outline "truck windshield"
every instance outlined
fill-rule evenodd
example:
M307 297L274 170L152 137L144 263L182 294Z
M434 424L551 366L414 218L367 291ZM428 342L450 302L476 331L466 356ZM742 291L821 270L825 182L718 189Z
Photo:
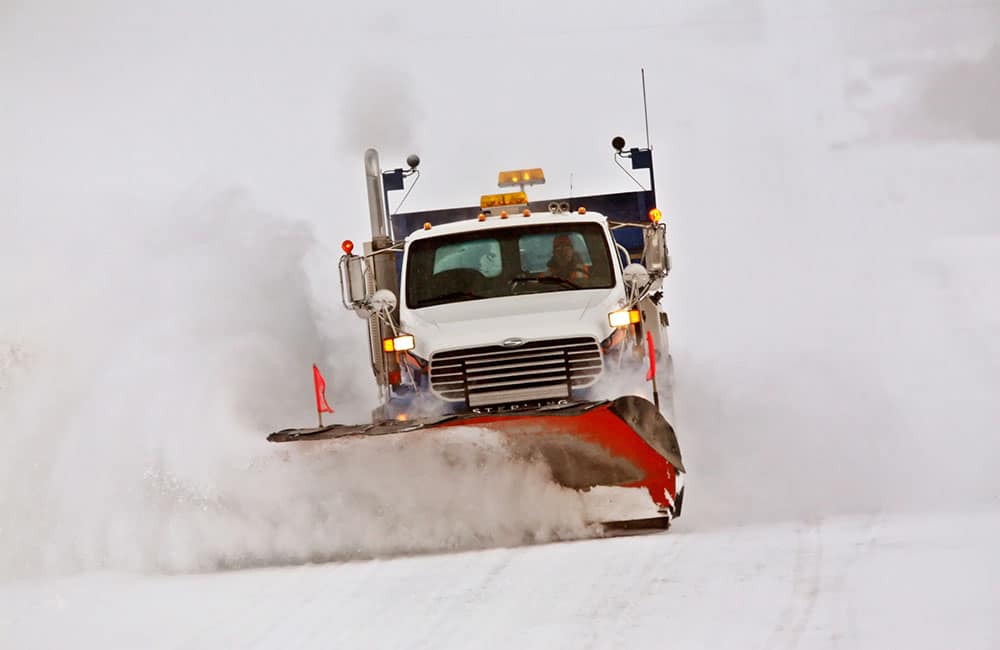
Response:
M532 293L607 288L613 287L615 282L608 245L603 229L596 223L569 223L527 227L492 229L417 240L409 246L406 264L406 305L412 309L453 302Z

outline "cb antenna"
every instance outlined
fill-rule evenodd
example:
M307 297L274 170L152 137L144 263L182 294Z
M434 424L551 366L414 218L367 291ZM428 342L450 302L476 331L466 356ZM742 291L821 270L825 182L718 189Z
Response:
M647 100L645 78L644 68L641 68L642 89L643 99L643 105L647 145L647 149L650 149L649 125L648 116Z
M615 151L614 162L644 191L648 190L622 165L619 158L630 158L632 169L649 169L650 190L654 195L654 205L655 203L655 178L653 172L651 148L650 144L647 99L644 68L640 68L641 74L643 98L643 106L647 145L645 149L634 147L625 152L626 143L623 137L617 135L612 141L612 147Z

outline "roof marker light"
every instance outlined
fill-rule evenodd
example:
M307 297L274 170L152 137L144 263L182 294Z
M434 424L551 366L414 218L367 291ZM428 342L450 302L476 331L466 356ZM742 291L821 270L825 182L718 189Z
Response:
M423 225L423 229L426 230L430 230L432 226L433 225L429 222L425 222Z
M529 217L531 216L531 212L530 209L525 208L522 214L523 214L524 217Z
M345 254L349 255L352 253L354 246L353 242L350 240L344 240L342 243L342 249Z
M649 219L654 223L659 223L662 218L662 212L658 208L654 208L649 211Z
M505 211L501 211L500 216L501 219L507 219L508 217L508 213Z
M478 216L478 221L483 222L486 220L486 216L484 213L480 213Z
M513 192L497 194L482 195L480 201L480 206L482 209L494 207L500 207L516 205L517 206L527 204L528 200L525 193L523 191L519 192Z
M586 214L586 208L582 206L581 205L578 209L578 213L581 215Z

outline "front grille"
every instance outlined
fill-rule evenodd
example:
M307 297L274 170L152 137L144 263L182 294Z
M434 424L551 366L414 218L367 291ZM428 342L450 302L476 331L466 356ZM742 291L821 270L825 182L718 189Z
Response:
M586 387L596 382L602 372L603 364L599 346L594 339L585 337L532 341L514 349L495 345L440 352L433 355L430 362L430 381L432 390L447 401L466 401L469 407L475 407L570 398L570 388Z

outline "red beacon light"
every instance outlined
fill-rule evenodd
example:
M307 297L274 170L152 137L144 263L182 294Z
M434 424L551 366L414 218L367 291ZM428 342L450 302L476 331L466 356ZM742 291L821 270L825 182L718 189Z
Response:
M349 240L344 240L342 243L342 249L346 255L351 255L354 247L353 241Z

